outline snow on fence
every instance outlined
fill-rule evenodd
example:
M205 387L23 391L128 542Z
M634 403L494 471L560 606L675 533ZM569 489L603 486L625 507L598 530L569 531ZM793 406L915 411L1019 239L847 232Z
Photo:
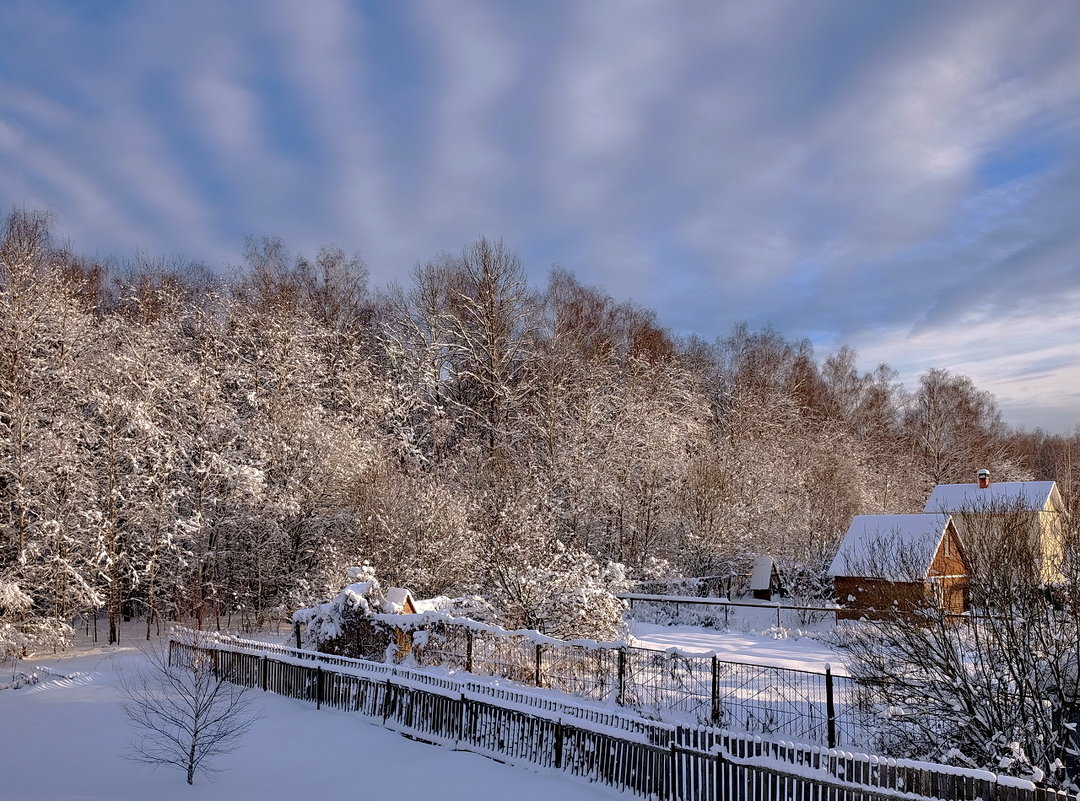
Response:
M289 653L270 648L261 650L197 633L178 634L169 642L169 662L180 665L202 655L212 658L217 673L228 681L355 713L407 736L427 742L476 752L508 763L562 772L656 801L770 801L780 799L867 801L878 799L919 801L940 798L962 801L1065 801L1072 796L995 774L795 744L706 728L675 727L643 720L641 730L631 732L487 699L477 699L442 687L413 685L407 677L366 675L351 661L342 665L310 660L310 652Z

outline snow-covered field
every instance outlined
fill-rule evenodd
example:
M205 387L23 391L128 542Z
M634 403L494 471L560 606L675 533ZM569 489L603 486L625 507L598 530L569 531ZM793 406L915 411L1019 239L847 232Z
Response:
M634 645L664 650L671 648L690 654L715 654L722 660L820 672L829 664L837 675L846 675L842 655L825 640L809 637L794 637L776 638L759 634L734 631L726 631L688 626L663 626L649 623L633 622L630 635Z
M182 772L164 767L153 771L123 757L132 734L121 710L116 668L137 670L145 657L133 646L81 647L56 657L21 663L20 670L43 666L71 678L48 677L33 686L0 691L0 799L16 801L133 801L187 799L234 801L321 798L326 799L367 797L483 801L542 801L556 797L564 801L586 801L617 796L615 792L557 775L547 775L501 764L477 755L414 742L346 712L319 710L308 704L257 691L253 696L261 718L236 751L215 763L223 771L210 778L197 777L194 787L187 786ZM9 667L0 676L0 686L12 679Z

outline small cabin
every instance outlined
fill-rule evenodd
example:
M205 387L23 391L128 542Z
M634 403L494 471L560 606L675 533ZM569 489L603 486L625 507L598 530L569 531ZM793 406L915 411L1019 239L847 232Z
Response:
M830 567L836 598L842 608L837 619L877 619L896 612L910 612L932 603L952 613L962 613L968 609L968 566L959 535L950 515L942 513L907 515L859 515L854 518Z

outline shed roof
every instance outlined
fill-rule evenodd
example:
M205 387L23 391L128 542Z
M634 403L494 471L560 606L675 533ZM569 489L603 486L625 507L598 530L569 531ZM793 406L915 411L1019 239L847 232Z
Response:
M854 576L885 579L891 581L909 581L916 577L926 576L949 525L950 515L941 512L905 515L859 515L854 518L830 566L830 576Z
M415 609L415 605L409 590L404 588L391 587L386 590L385 597L386 604L392 609L394 613L401 613L405 608L407 603Z
M976 511L1005 511L1018 508L1024 510L1037 511L1045 508L1056 491L1055 481L1035 481L1031 482L1005 482L991 483L986 489L972 483L936 485L924 508L924 512L941 512L954 513Z
M755 557L752 567L750 585L750 590L769 590L771 587L772 578L775 568L775 563L773 557L766 555Z

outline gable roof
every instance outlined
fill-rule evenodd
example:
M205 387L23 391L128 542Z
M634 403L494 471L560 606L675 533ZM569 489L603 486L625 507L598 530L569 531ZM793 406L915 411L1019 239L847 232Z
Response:
M1038 481L1034 482L1005 482L991 483L987 488L981 488L976 484L952 484L936 485L924 508L924 512L940 512L955 513L977 511L1006 511L1016 509L1035 511L1044 509L1056 491L1055 481Z
M386 606L392 609L394 613L401 613L405 611L407 606L416 608L409 590L404 588L391 587L386 590L385 596Z
M885 579L891 581L910 581L927 575L942 539L948 529L951 517L943 512L905 515L861 515L855 516L829 568L829 576L850 576Z

